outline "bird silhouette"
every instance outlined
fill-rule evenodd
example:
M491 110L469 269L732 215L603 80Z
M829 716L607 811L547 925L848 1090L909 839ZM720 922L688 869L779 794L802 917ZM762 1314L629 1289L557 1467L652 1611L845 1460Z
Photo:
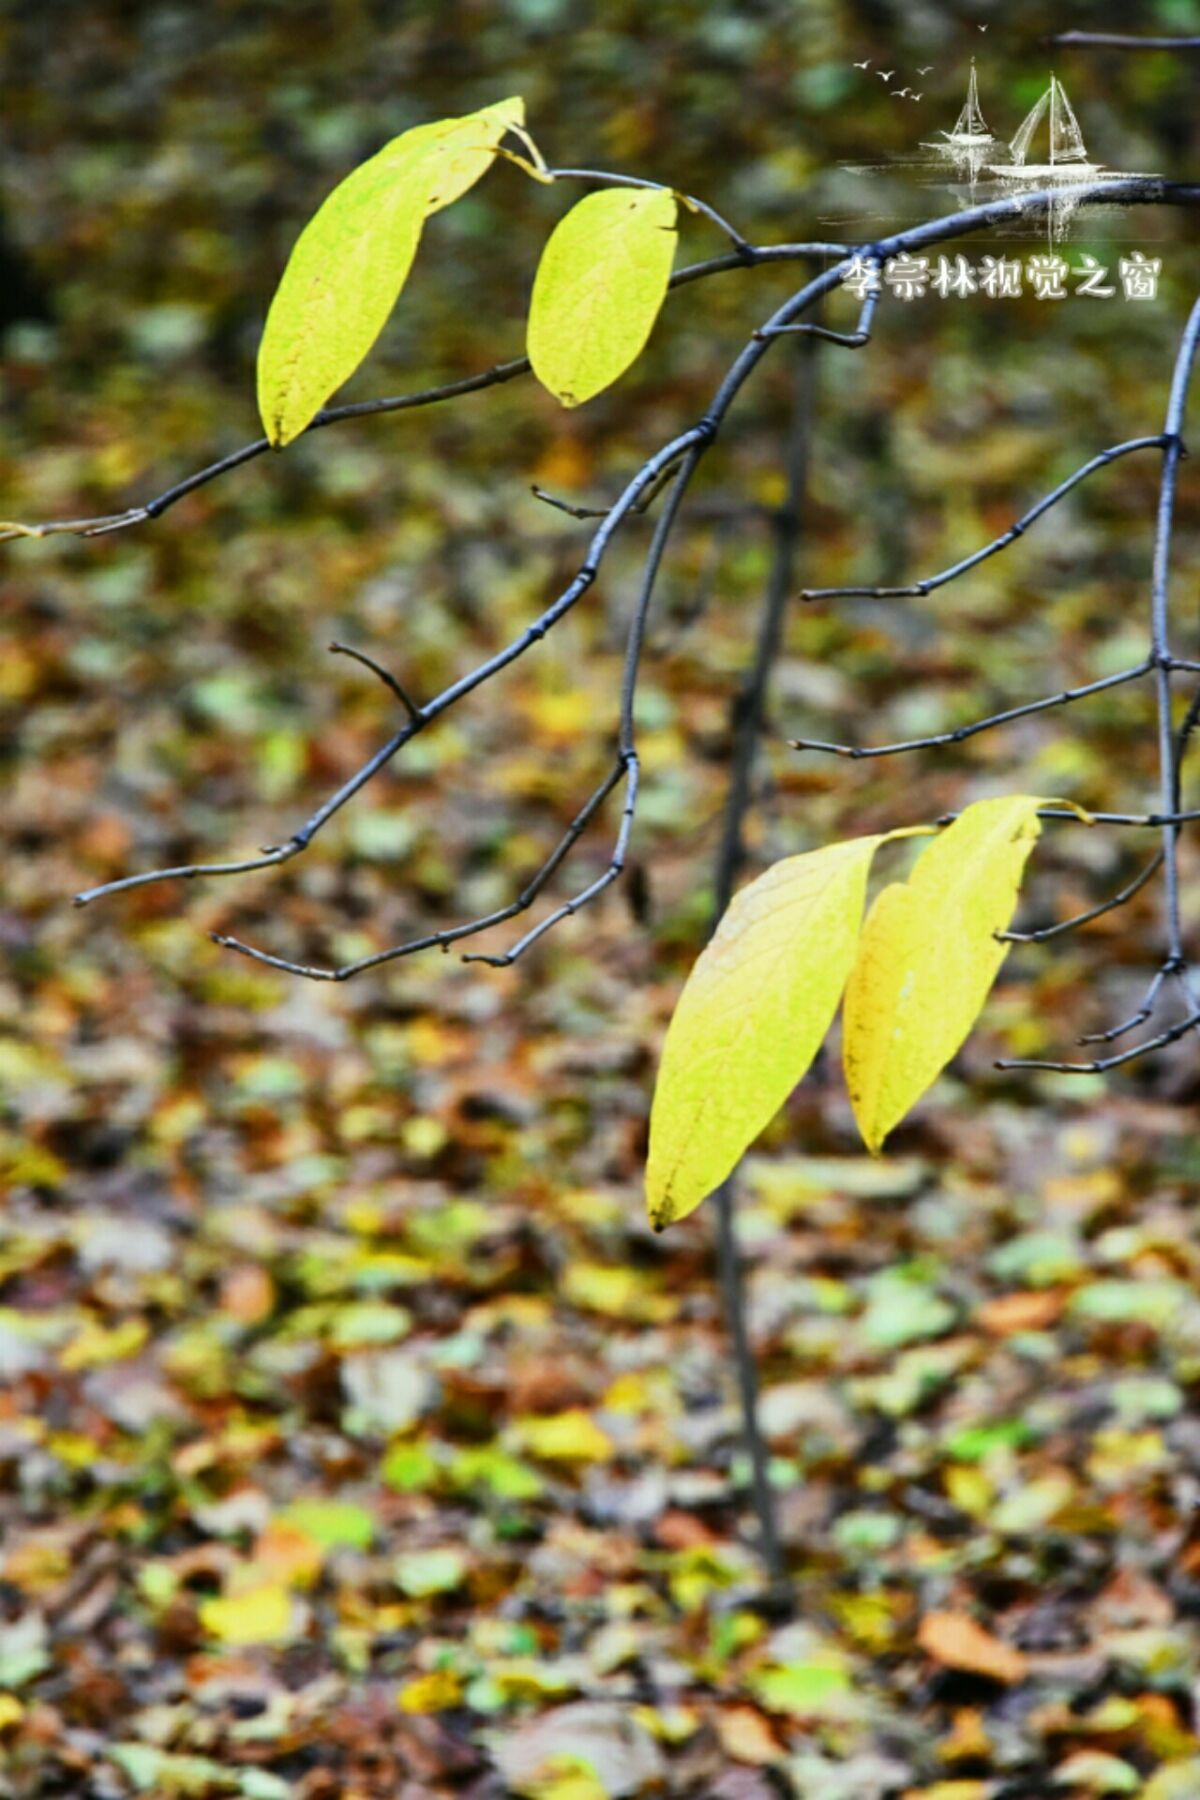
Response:
M852 65L858 69L867 70L870 66L870 58L861 62L856 62Z
M914 101L918 102L923 98L922 93L916 93L909 96Z
M891 97L898 97L896 98L908 97L911 91L906 85L902 90L891 90Z
M977 27L981 33L985 33L988 29L988 24L982 24Z
M918 68L916 72L922 76L932 71L934 65L929 65L922 68Z
M890 81L895 71L876 71L878 77L886 83Z

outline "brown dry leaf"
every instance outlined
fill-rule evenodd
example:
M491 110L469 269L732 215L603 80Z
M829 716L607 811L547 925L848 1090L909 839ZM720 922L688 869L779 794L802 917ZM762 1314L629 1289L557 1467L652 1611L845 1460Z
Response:
M677 1550L695 1549L718 1541L715 1535L705 1523L694 1515L677 1509L672 1509L664 1513L655 1526L655 1540L666 1549Z
M725 1753L737 1762L758 1766L767 1766L781 1759L783 1752L765 1715L752 1705L737 1705L719 1710L715 1717L715 1727L720 1744Z
M1027 1673L1026 1659L1020 1651L997 1638L965 1613L946 1610L931 1612L922 1619L918 1632L918 1644L928 1655L943 1666L981 1675L1006 1684L1016 1683L1024 1679Z
M237 1264L224 1275L220 1284L219 1303L221 1310L242 1325L250 1326L257 1325L270 1316L275 1304L275 1284L269 1272L259 1264Z
M1064 1296L1053 1290L1015 1292L987 1301L976 1311L976 1322L990 1335L1004 1337L1020 1332L1046 1329L1056 1322L1063 1310Z

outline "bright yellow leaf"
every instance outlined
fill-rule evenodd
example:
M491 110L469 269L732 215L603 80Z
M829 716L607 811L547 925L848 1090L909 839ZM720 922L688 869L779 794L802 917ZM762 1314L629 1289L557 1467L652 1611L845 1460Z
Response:
M239 1593L202 1600L199 1607L200 1622L206 1632L227 1646L244 1646L287 1642L294 1634L295 1613L292 1597L283 1585L271 1583L251 1587Z
M419 126L405 133L351 173L327 198L297 240L269 310L258 358L258 404L265 431L274 448L282 447L302 433L332 393L349 378L375 342L397 299L416 253L425 218L460 196L485 172L504 133L524 120L523 101L514 97L467 116Z
M686 983L667 1033L651 1116L647 1182L648 1212L657 1229L688 1214L723 1181L805 1074L832 1021L854 957L871 859L884 837L871 835L780 861L736 896Z
M846 991L844 1045L846 1079L855 1116L866 1146L874 1153L956 1053L976 1021L1009 947L995 937L1010 924L1026 860L1039 834L1038 809L1050 803L1031 796L1006 796L973 803L923 851L906 882L884 888L868 915Z
M585 1759L562 1752L546 1758L539 1768L522 1779L521 1785L516 1791L526 1800L605 1800L612 1791L589 1766Z
M528 325L527 350L537 379L567 407L578 406L617 380L644 349L667 291L676 244L676 197L668 190L613 187L587 195L558 224L544 248L534 283Z
M518 1423L524 1448L532 1455L543 1460L571 1462L599 1462L610 1460L615 1453L615 1447L609 1437L583 1408L572 1408L560 1413L542 1416L530 1416Z
M415 1714L429 1714L447 1710L461 1703L463 1692L461 1680L453 1670L441 1669L412 1678L398 1691L397 1704L402 1711Z

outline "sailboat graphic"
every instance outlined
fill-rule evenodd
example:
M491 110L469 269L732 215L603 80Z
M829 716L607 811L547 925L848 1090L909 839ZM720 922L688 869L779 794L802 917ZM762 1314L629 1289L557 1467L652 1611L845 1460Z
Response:
M954 131L943 131L942 136L956 148L971 149L981 149L988 144L996 144L979 105L979 80L975 74L975 58L972 58L972 77L966 86L966 103L955 124Z
M1027 182L1095 179L1105 173L1103 165L1090 161L1079 124L1061 83L1051 74L1049 84L1020 126L1010 145L1011 163L988 164L990 172L1009 182ZM1041 164L1027 161L1032 140L1048 112L1049 118L1049 161Z
M996 142L983 117L978 98L977 73L974 59L972 57L967 98L952 132L941 131L942 143L933 147L967 152L986 149Z

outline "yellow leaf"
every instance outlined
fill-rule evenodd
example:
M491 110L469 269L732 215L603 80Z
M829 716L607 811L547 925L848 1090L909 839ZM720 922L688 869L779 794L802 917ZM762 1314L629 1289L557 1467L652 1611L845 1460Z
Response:
M529 1417L518 1423L524 1448L531 1454L543 1460L561 1461L596 1462L610 1460L616 1451L611 1440L583 1408L573 1408L557 1414Z
M138 1354L148 1339L148 1327L143 1320L129 1319L108 1329L95 1320L86 1321L79 1334L61 1351L60 1364L66 1371L78 1371L128 1359Z
M527 1800L606 1800L612 1791L587 1764L584 1759L563 1752L548 1757L534 1772L522 1778L522 1784L517 1791Z
M2 1692L0 1696L0 1732L20 1723L24 1716L25 1709L21 1701L12 1693Z
M995 937L1011 920L1025 863L1040 832L1037 810L1051 802L1031 796L1006 796L974 803L920 855L907 882L884 888L869 913L847 987L845 1007L844 1062L852 1106L864 1142L873 1153L937 1077L970 1032L1009 948Z
M780 861L736 896L685 984L666 1037L651 1116L646 1198L651 1222L659 1229L693 1211L725 1178L807 1071L832 1021L854 957L871 859L884 837L871 835Z
M527 350L536 376L567 408L580 405L617 380L644 349L667 291L676 244L676 200L670 190L614 188L593 192L577 203L559 223L544 248L534 283L528 325Z
M451 1669L442 1669L410 1679L400 1690L396 1702L402 1711L417 1714L432 1714L455 1707L461 1702L463 1691L460 1677Z
M293 1636L295 1615L292 1598L285 1587L276 1583L255 1586L230 1596L208 1598L199 1603L199 1619L205 1631L226 1645L239 1646L285 1642Z
M655 1323L664 1322L672 1317L677 1309L677 1301L672 1297L654 1292L649 1286L644 1272L627 1267L616 1267L585 1262L569 1263L563 1272L560 1287L561 1296L574 1306L615 1317Z
M298 238L269 310L258 359L258 404L265 432L274 447L280 448L302 433L331 394L349 378L373 345L397 300L417 250L425 218L458 198L485 172L504 133L524 120L523 101L514 97L467 116L419 126L403 134L351 173L327 198Z

